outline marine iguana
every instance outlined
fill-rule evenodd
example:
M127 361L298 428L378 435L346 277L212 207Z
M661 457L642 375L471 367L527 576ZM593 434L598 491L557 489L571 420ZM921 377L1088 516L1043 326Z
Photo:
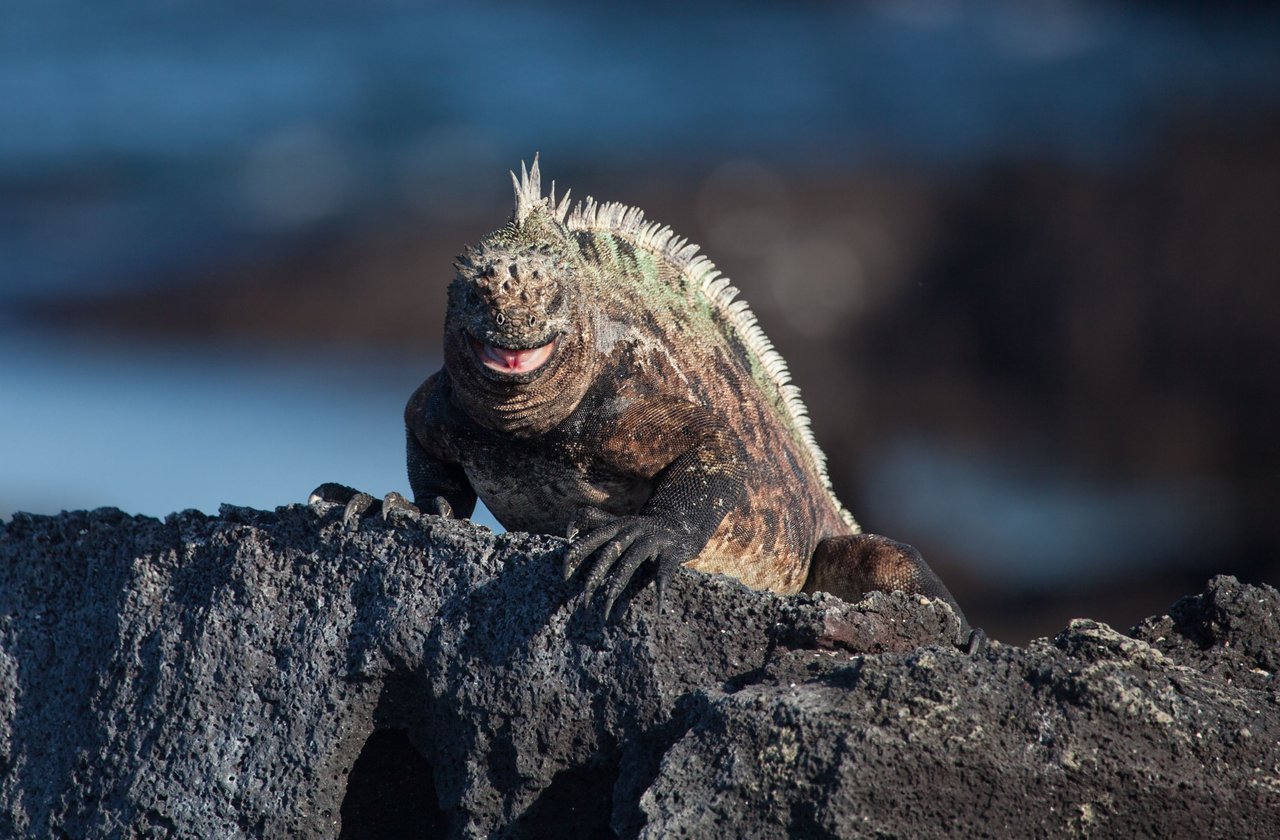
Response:
M537 156L513 181L516 207L509 222L458 257L448 294L443 367L416 390L406 406L407 466L414 504L392 492L382 509L470 516L479 497L508 529L570 536L562 567L566 580L579 570L607 615L642 566L655 565L659 604L667 581L678 566L732 576L751 587L783 593L826 591L851 602L871 590L899 590L946 599L969 629L955 600L913 547L864 532L834 494L802 401L785 364L727 278L694 246L632 207L587 199L571 209L568 196L543 195ZM311 496L347 505L345 520L357 519L377 503L371 496L327 483Z

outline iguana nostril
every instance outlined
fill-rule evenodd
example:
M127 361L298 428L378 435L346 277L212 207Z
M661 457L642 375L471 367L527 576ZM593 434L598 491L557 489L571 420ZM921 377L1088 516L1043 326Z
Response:
M506 316L502 313L498 313L495 318L496 323L501 326L505 325L506 321Z
M535 316L529 315L527 319L527 325L531 327L535 326L536 320Z

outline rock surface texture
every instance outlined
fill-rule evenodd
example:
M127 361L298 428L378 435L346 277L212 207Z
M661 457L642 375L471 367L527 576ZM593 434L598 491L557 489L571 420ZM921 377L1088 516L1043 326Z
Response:
M267 512L225 507L220 518L185 512L160 521L105 510L48 517L17 516L0 531L0 837L454 837L525 836L632 837L1280 836L1280 593L1222 578L1125 634L1086 619L1023 649L996 643L972 658L950 644L957 622L944 604L882 594L852 606L826 596L782 598L695 573L677 574L660 618L649 587L634 594L621 618L606 627L556 574L561 540L489 531L437 518L343 529L337 509L294 507Z

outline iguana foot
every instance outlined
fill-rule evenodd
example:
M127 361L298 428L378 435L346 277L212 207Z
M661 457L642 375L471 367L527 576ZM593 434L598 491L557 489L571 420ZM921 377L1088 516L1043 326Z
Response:
M659 517L638 515L615 517L598 509L589 507L582 510L569 530L568 536L571 542L564 555L562 571L565 580L570 579L588 560L592 561L585 575L584 588L588 598L603 597L602 617L607 621L617 600L642 567L651 561L655 562L658 606L660 613L668 581L677 568L697 554L700 548L683 529Z
M328 482L317 487L308 497L309 506L318 502L344 505L342 520L344 526L353 529L358 528L361 519L381 513L383 519L393 521L398 518L416 518L426 513L452 518L453 513L450 504L441 497L435 497L425 510L409 501L400 493L393 491L389 493L380 501L368 494L338 483Z
M960 647L970 653L980 652L985 645L986 636L983 631L972 628L956 600L914 547L873 534L859 534L827 538L820 542L812 560L809 574L802 592L824 591L851 602L859 600L867 593L873 591L901 591L945 600L960 620Z

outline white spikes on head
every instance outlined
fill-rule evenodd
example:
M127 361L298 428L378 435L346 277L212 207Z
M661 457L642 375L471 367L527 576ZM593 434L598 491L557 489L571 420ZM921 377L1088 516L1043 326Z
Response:
M549 196L542 196L539 161L539 153L535 152L531 167L527 168L523 160L521 164L521 172L519 178L512 170L511 174L515 195L514 221L520 223L539 206L549 211L558 222L563 223L569 211L569 194L567 190L558 205L555 198L555 182L552 181Z
M589 196L570 211L568 190L559 203L555 202L554 181L549 198L541 195L539 161L536 153L530 170L526 171L522 161L520 179L512 173L516 201L514 218L518 224L537 207L543 206L571 231L603 232L618 236L670 263L690 287L699 290L743 342L777 390L782 406L797 436L812 460L816 471L844 520L851 526L857 525L852 516L835 497L826 468L826 458L814 439L807 411L784 360L761 329L745 301L737 298L738 291L707 257L700 255L698 246L678 236L668 227L645 219L640 209L613 202L601 204Z

